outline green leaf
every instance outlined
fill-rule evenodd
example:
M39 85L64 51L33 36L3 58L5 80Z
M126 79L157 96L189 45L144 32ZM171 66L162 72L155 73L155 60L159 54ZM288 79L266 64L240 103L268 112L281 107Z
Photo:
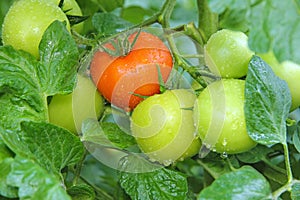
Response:
M78 57L78 53L76 45L70 34L66 29L62 22L54 22L45 33L40 45L41 52L41 59L39 63L32 55L25 52L16 50L9 46L0 47L0 77L5 77L0 79L0 133L5 144L16 153L25 155L28 150L28 146L22 143L19 138L21 129L19 124L23 121L48 121L48 115L47 96L56 93L71 92L75 83L76 73L74 66Z
M22 142L28 146L28 153L30 152L38 163L46 169L50 170L48 171L58 172L66 166L75 164L82 158L84 151L84 147L79 138L65 129L56 126L48 123L42 122L27 122L25 121L21 123L21 127L23 131L20 137Z
M18 197L18 189L7 184L7 180L6 182L7 177L11 170L11 164L13 163L14 159L12 158L8 158L1 162L0 165L0 196L4 196L10 198L14 198Z
M215 200L224 199L222 200L241 199L250 199L252 200L271 199L271 189L269 184L262 174L261 174L253 168L249 166L245 166L241 168L229 173L224 174L217 179L208 187L201 191L198 197L199 200L204 200L206 199Z
M293 138L293 143L297 151L300 153L300 123L299 121L296 127L296 130L294 131Z
M237 158L241 161L245 163L256 163L262 160L266 159L267 155L273 151L272 149L262 145L258 145L255 147L248 151L243 153L237 154Z
M62 94L69 93L74 89L75 84L77 69L76 65L78 64L79 53L77 46L75 42L63 23L59 21L55 21L48 27L44 34L39 47L40 51L40 61L43 65L43 67L39 68L37 72L40 79L41 85L43 91L47 96L51 96L58 93Z
M99 145L99 147L101 146L105 146L107 147L124 149L132 146L137 144L134 138L134 137L123 131L116 123L110 122L101 122L99 125L99 122L95 120L91 119L88 119L83 122L83 124L81 140L85 142L91 142Z
M176 199L180 200L185 199L188 191L187 181L185 176L179 172L156 166L150 163L145 161L144 163L142 159L137 159L133 157L127 157L127 159L124 163L123 168L134 168L136 167L140 169L144 168L147 172L133 173L125 172L121 172L120 182L121 186L126 192L133 200L142 199L170 199L174 200Z
M137 144L136 143L135 138L122 130L116 123L110 122L101 122L99 126L103 129L104 133L111 142L116 146L122 149L124 149L132 146Z
M299 182L294 184L293 184L291 192L291 199L294 200L299 200L300 198L300 183Z
M12 186L19 188L18 193L20 199L24 199L41 200L39 199L48 200L69 200L71 199L64 189L62 183L58 178L52 174L50 174L43 168L31 160L27 159L17 156L11 166L11 171L7 178L7 183Z
M249 46L254 52L261 53L265 53L272 49L277 59L281 62L285 60L290 60L300 64L300 54L299 50L300 40L298 34L300 31L300 17L299 13L300 3L293 0L284 0L286 1L278 0L253 0L249 1L229 0L220 1L216 0L210 0L210 6L212 10L218 13L222 17L221 22L228 28L234 29L236 27L240 24L244 24L249 31Z
M95 198L95 193L94 189L90 186L86 184L80 184L78 185L74 185L67 190L68 194L72 197L72 200L94 200Z
M48 118L47 113L47 104L46 99L41 90L40 82L37 75L37 68L42 67L36 60L35 58L26 52L18 51L9 46L0 47L0 121L0 133L3 140L9 148L13 150L15 153L20 152L22 153L26 146L19 142L18 135L13 133L20 131L19 125L22 120L31 120L36 121L45 120Z
M148 17L152 16L154 13L154 11L149 9L147 9L137 6L130 6L123 9L121 14L122 18L134 24L140 23Z
M5 158L12 157L14 156L13 152L8 148L2 140L0 136L0 164Z
M250 137L257 142L266 145L272 145L278 143L286 143L286 120L288 116L291 105L291 97L287 83L276 76L271 69L262 59L255 55L250 62L245 86L245 115L247 130Z
M100 35L105 36L111 35L119 32L124 30L128 28L132 25L131 23L111 13L97 13L93 16L92 21L93 25L99 33Z
M198 160L198 161L205 170L215 179L226 173L231 172L231 169L227 161L221 158L222 157L218 154L209 153L205 158Z

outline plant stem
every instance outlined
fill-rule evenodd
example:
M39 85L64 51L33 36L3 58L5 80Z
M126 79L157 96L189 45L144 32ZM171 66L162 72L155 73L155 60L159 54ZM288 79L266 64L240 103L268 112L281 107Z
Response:
M76 168L75 173L74 171L75 176L72 182L73 186L74 184L75 186L80 178L81 171L85 158L87 154L87 151L86 148L83 156L80 161L76 164Z
M291 190L291 188L293 184L293 176L290 163L289 154L288 146L286 142L282 143L284 151L285 161L286 171L287 175L287 179L288 179L287 183L275 191L273 193L273 199L278 199L282 193L284 193L286 191Z

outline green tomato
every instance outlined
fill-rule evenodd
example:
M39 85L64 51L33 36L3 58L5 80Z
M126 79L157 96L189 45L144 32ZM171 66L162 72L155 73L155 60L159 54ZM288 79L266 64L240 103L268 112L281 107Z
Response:
M45 0L20 0L15 2L10 8L5 17L3 24L2 33L2 37L4 45L11 45L15 48L24 50L32 54L37 58L39 57L39 44L44 33L48 26L55 20L64 21L67 23L67 28L70 29L68 20L64 12L57 6L52 2Z
M81 9L76 1L77 0L64 0L64 3L62 7L62 10L66 12L65 14L67 15L76 16L83 16ZM73 25L72 28L74 30L79 33L82 33L83 29L83 22L81 22L81 23ZM61 0L50 0L52 1L57 5L59 5L60 1Z
M245 81L237 79L224 79L212 83L205 88L199 95L195 104L195 120L197 123L197 129L202 143L208 148L219 153L235 154L247 151L255 146L256 144L247 134L244 112L244 99Z
M102 97L90 79L78 74L77 85L73 93L65 95L57 95L53 96L50 102L48 107L49 117L49 121L54 124L65 128L74 133L79 133L81 129L82 122L88 118L99 118L102 113L104 109L104 101Z
M290 90L291 95L292 99L291 111L294 110L300 106L300 65L290 61L285 61L281 63L279 63L275 56L273 52L269 52L269 53L259 55L273 70L276 75L283 80L286 81Z
M195 133L196 132L193 117L193 108L196 98L195 94L188 90L182 89L178 89L176 90L168 90L161 94L157 94L147 98L139 104L133 111L131 119L131 127L132 133L141 149L151 160L159 162L167 166L177 160L183 160L184 158L192 156L198 153L200 146L200 142Z
M226 78L238 78L242 77L246 75L248 70L248 64L251 58L255 54L248 48L248 37L242 32L237 31L233 31L226 29L222 29L211 36L208 41L204 48L205 61L207 65L212 72L218 76Z

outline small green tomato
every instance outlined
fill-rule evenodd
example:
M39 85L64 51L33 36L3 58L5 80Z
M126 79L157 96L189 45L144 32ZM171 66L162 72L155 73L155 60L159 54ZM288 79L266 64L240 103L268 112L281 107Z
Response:
M104 102L103 98L98 91L90 79L78 74L77 85L73 93L65 95L57 95L53 96L48 107L49 115L49 121L54 124L65 128L71 132L76 133L80 133L82 123L85 119L90 118L99 118L102 113L104 109Z
M300 65L290 61L285 61L281 63L278 62L273 52L271 51L268 53L259 55L273 70L276 75L283 80L286 81L290 90L291 95L292 99L291 112L300 106Z
M134 110L132 114L131 128L133 135L142 151L153 161L157 161L167 166L175 161L184 159L184 158L192 156L198 153L200 146L200 141L196 136L196 132L193 117L193 108L196 97L195 94L188 90L182 89L178 89L176 90L168 90L161 94L157 94L147 98L139 104Z
M21 49L30 53L37 58L39 57L39 44L45 31L52 22L56 20L65 21L68 29L70 29L69 22L64 12L56 5L53 2L45 0L18 0L13 3L6 15L3 23L2 32L2 37L4 45L11 45L17 49Z
M205 61L207 65L212 72L218 76L226 78L238 78L242 77L246 75L248 70L248 64L251 58L255 54L248 48L248 37L242 32L229 30L227 29L223 29L218 31L211 36L208 41L204 48Z
M203 144L208 148L219 153L235 154L247 151L255 146L256 144L247 134L244 112L244 99L245 81L237 79L226 79L214 82L207 86L199 95L195 104L195 119L197 123L198 133Z

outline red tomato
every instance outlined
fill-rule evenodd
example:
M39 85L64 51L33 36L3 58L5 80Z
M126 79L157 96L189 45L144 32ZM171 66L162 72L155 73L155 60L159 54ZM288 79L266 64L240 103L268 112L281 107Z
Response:
M134 94L145 96L151 96L154 94L160 93L158 66L160 68L160 72L165 83L166 82L171 71L173 64L172 56L168 48L161 39L154 35L146 32L141 32L138 34L136 33L129 35L128 40L131 45L136 37L137 37L136 41L128 54L123 56L113 56L100 48L94 55L90 67L91 76L98 89L105 98L114 105L128 111L133 109L144 99ZM103 47L112 50L116 50L110 42L103 44Z

